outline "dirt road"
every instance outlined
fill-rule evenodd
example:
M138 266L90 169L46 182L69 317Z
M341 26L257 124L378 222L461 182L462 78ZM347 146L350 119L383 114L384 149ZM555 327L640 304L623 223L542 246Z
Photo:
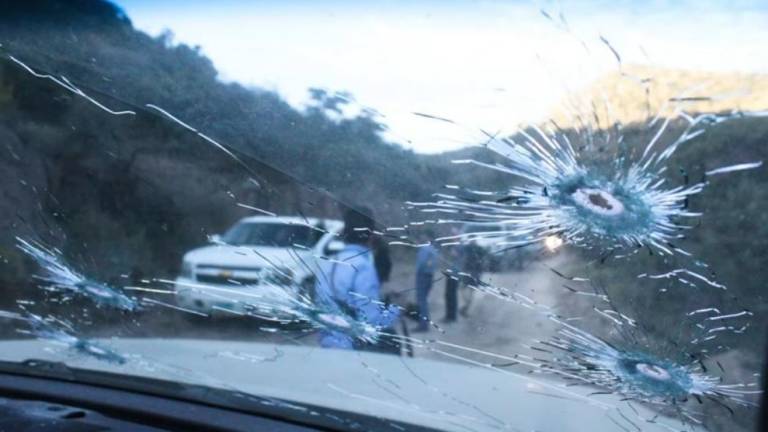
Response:
M555 331L556 325L542 313L494 295L466 287L460 289L459 308L469 303L467 314L460 314L459 319L452 323L442 323L445 312L445 280L441 277L436 280L429 298L431 316L439 328L426 333L411 334L415 338L438 339L442 342L505 355L528 352L524 345L530 345L536 339L546 338ZM550 267L558 267L569 258L563 254L548 257L530 264L520 271L509 271L485 274L482 279L491 285L519 294L543 306L556 307L559 297L570 294L563 286L563 279L551 272ZM489 362L489 357L465 350L450 348L447 344L438 347L433 344L428 348L416 348L415 355L451 361L451 356L440 352L445 351L480 361ZM413 286L413 274L408 274L407 270L401 270L395 276L390 286L400 283L404 286ZM399 300L411 303L415 302L415 294L411 289ZM409 319L409 327L414 327L414 322Z

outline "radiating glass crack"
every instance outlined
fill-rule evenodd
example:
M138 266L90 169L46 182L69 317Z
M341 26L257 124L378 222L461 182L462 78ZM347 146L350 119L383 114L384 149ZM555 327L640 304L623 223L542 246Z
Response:
M580 135L575 144L564 131L533 125L513 137L499 138L491 135L486 147L506 160L506 164L482 162L474 159L454 160L455 164L468 164L504 173L521 180L525 184L502 191L488 191L460 188L458 193L438 193L436 201L407 203L413 208L423 213L436 215L440 218L429 222L440 224L474 223L489 229L445 236L437 240L445 244L489 238L510 249L553 242L552 238L604 254L613 254L622 249L637 249L644 247L660 255L679 255L690 257L691 253L676 244L685 237L684 232L694 228L693 222L703 214L689 209L689 199L703 191L709 182L706 178L696 183L668 187L664 174L669 168L667 161L681 145L704 133L707 127L740 117L742 112L721 115L707 114L692 116L682 113L687 125L669 144L659 149L662 137L669 128L671 118L663 121L639 158L620 157L611 163L588 161L591 137ZM711 175L760 168L762 161L734 165L707 171ZM708 277L697 275L696 280L718 287L724 287ZM691 270L677 270L688 274L695 275Z
M729 403L744 406L755 406L746 396L760 393L756 383L742 384L724 384L721 378L707 374L702 362L698 359L693 359L688 362L680 362L651 354L640 346L626 348L617 343L612 343L564 323L562 328L555 337L540 342L544 351L553 355L542 362L542 370L558 374L597 386L605 392L618 394L627 399L673 407L681 414L692 415L685 403L690 399L711 401L730 411Z
M66 292L87 298L99 306L132 312L139 309L137 301L121 292L117 289L86 277L68 265L59 250L48 248L40 244L17 237L17 247L34 260L43 271L43 274L36 276L38 280L44 283L47 290L57 292Z
M12 319L25 322L28 326L30 330L19 330L20 332L29 334L38 339L51 342L66 347L70 352L87 357L94 358L101 361L122 365L128 362L128 358L120 353L97 342L87 339L75 336L73 330L65 323L57 319L49 318L44 318L31 313L20 314L11 312L0 313L0 318Z

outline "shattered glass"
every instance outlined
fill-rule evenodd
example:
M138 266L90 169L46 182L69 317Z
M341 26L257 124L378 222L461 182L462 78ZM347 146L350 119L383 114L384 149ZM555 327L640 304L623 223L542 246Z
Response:
M170 32L154 37L141 32L122 8L99 0L82 10L52 0L6 9L0 28L0 162L5 173L0 212L0 315L3 362L61 362L71 367L206 386L252 396L262 404L310 414L345 430L363 430L356 414L376 418L383 430L443 430L754 431L765 342L766 192L767 108L740 100L744 92L707 93L693 72L671 94L662 84L666 70L631 66L610 35L577 36L564 12L530 7L543 34L556 33L582 49L586 63L607 55L617 72L599 83L597 94L567 94L558 107L565 112L532 122L480 126L448 114L407 107L402 110L435 130L462 130L462 147L433 154L414 152L392 137L387 109L359 104L351 92L307 86L310 101L299 109L272 91L224 81L204 50L176 42Z

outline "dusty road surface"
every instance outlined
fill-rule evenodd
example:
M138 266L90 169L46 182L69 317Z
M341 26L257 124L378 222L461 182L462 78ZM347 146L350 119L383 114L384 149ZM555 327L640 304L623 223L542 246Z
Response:
M551 336L557 327L541 310L551 306L556 313L556 305L572 294L563 287L564 280L549 269L561 267L569 258L564 254L543 257L530 263L521 270L484 274L482 280L488 284L525 297L540 306L538 311L492 294L468 287L460 287L459 308L466 307L466 313L460 313L457 321L450 323L443 322L445 311L445 281L443 277L437 277L429 297L431 316L437 327L426 333L411 333L411 337L430 340L435 339L441 341L415 348L415 356L453 361L457 360L454 355L487 363L506 363L503 359L460 348L458 346L507 356L522 352L531 353L525 346L532 344L534 340ZM392 284L401 283L405 286L413 286L413 275L403 271L396 274ZM415 293L411 290L399 299L401 303L415 303ZM409 329L415 328L415 321L408 320Z

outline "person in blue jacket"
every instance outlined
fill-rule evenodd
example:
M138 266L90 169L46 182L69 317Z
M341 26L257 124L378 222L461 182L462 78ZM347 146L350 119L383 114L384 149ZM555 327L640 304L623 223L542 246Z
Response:
M429 330L430 318L428 300L428 296L433 284L434 274L438 267L438 251L431 243L432 233L426 233L422 239L424 243L418 249L416 261L416 296L418 312L418 324L414 331L419 332L425 332Z
M340 309L357 320L382 329L388 328L399 317L396 307L384 307L380 298L380 283L375 266L370 244L374 225L370 210L366 208L348 209L344 215L344 229L342 235L345 247L322 266L322 274L317 276L316 289L316 297L318 302L325 302L333 308ZM328 348L354 349L361 343L349 334L340 331L322 330L319 335L320 346Z

